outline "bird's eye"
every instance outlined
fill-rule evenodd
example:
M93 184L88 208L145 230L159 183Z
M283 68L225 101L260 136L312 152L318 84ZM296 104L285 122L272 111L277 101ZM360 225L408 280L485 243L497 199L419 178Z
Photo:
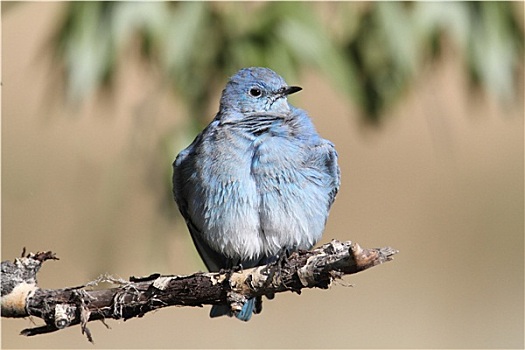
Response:
M249 94L253 97L257 97L261 96L262 92L261 89L257 88L254 87L249 90Z

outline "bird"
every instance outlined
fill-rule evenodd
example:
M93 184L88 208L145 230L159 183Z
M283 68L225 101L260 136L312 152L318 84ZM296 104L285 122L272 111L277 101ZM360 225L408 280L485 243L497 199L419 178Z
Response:
M333 143L320 137L306 112L289 104L287 97L301 90L299 86L288 86L283 78L271 69L264 67L242 68L228 80L222 92L218 113L189 146L177 155L173 163L173 192L175 201L186 223L197 251L210 273L236 267L249 268L264 265L277 260L283 253L288 254L294 251L310 249L321 239L332 204L340 188L340 169L338 165L338 156ZM241 311L233 312L228 304L212 305L210 318L225 315L234 316L243 321L248 321L254 313L260 313L262 306L261 297L248 299Z

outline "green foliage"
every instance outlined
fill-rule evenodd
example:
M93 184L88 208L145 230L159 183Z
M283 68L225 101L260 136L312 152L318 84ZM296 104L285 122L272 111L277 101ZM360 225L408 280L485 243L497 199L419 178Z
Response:
M65 80L69 99L80 102L102 86L111 87L111 82L128 46L133 42L139 43L143 58L157 68L175 93L181 96L196 124L203 124L210 96L224 79L243 66L269 66L292 81L305 66L317 69L361 109L367 121L378 123L387 109L400 99L423 66L431 60L438 59L447 45L454 45L464 58L465 68L473 87L480 87L506 101L513 98L521 78L517 73L523 62L523 18L519 18L520 4L504 2L416 2L333 3L273 2L256 3L202 2L73 2L68 5L53 41L57 60L63 63Z

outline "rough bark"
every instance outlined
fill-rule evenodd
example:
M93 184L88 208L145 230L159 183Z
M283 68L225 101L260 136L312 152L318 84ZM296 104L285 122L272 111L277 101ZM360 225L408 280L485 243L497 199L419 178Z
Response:
M34 316L44 320L46 325L23 330L21 334L29 336L52 332L72 326L80 324L82 332L92 342L92 337L87 325L90 321L110 319L127 319L142 316L149 311L168 306L200 306L208 304L229 303L233 313L240 311L247 298L289 291L300 293L303 288L328 288L333 280L348 274L353 274L383 263L392 260L397 251L389 247L383 248L363 249L357 243L333 241L313 250L294 252L289 256L271 264L246 270L231 270L214 273L204 273L200 272L185 276L163 276L156 274L141 278L130 277L129 281L103 276L85 285L54 290L42 289L37 286L36 275L45 260L58 259L50 252L30 253L17 259L13 262L5 261L1 264L2 275L1 308L2 317L21 317ZM103 282L112 284L113 288L99 289L93 287Z

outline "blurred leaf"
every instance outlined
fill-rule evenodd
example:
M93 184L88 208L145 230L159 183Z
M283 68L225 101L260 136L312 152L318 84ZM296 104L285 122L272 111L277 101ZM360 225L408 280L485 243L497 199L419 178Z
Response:
M520 62L518 58L523 48L523 35L520 42L513 36L514 28L512 10L506 3L485 2L474 7L472 13L472 28L468 56L473 74L488 91L506 102L513 97L514 85L514 75Z
M65 68L65 74L69 98L75 102L83 100L102 85L110 80L114 70L115 55L110 28L110 21L108 16L111 12L112 4L96 2L81 2L71 4L67 12L63 27L57 34L57 55L63 61Z
M384 35L384 43L388 48L388 54L392 57L391 59L398 68L406 75L412 75L418 67L419 62L417 42L412 17L412 13L406 10L404 3L394 2L388 2L377 8L378 17L377 21L381 24Z
M121 53L123 48L131 41L134 35L138 35L156 42L156 46L162 45L161 41L167 30L167 25L170 19L167 3L159 2L154 3L150 2L133 3L127 2L119 2L114 4L115 8L112 18L112 29L111 34L116 44L114 48Z
M438 2L416 2L414 5L414 31L418 37L418 40L420 45L419 50L423 51L432 49L431 45L435 44L434 40L442 35L447 35L455 42L458 48L462 48L467 47L470 33L470 20L468 10L468 5L464 2L450 2L445 5Z
M279 29L279 35L283 42L283 46L288 47L293 52L294 56L299 58L303 65L307 64L317 67L327 76L336 83L338 88L344 93L348 94L352 93L358 100L358 90L355 85L356 80L350 65L345 62L343 57L338 48L334 46L332 42L326 40L327 35L323 31L321 27L315 22L308 20L291 19L283 21Z

